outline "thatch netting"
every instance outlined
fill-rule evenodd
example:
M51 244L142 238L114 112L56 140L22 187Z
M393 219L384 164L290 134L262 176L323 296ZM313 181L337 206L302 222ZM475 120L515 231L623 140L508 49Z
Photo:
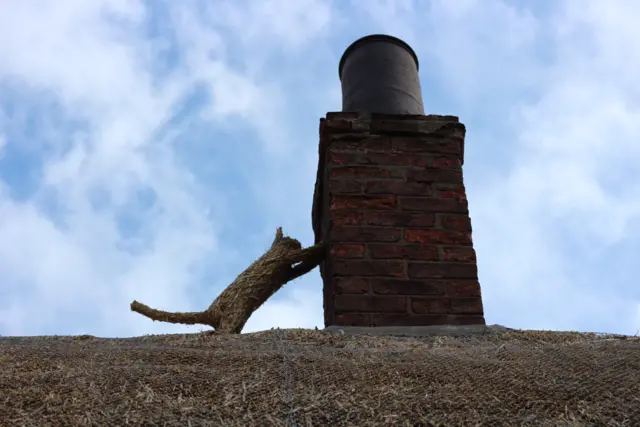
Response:
M62 337L0 338L0 424L8 426L123 426L127 425L164 426L358 426L428 425L553 426L563 425L640 426L640 339L572 333L513 331L464 337L429 337L419 338L354 336L308 330L272 330L259 333L223 335L211 334L162 335L125 339L103 339L91 337Z

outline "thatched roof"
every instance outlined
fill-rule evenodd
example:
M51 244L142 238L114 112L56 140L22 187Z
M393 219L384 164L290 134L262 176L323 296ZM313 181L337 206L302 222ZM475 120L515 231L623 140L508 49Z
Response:
M9 426L144 425L185 426L236 426L445 425L583 425L640 426L640 338L552 332L511 331L464 337L431 337L417 338L354 336L308 330L273 330L258 333L222 336L205 334L163 335L124 339L103 339L92 337L0 337L0 424Z

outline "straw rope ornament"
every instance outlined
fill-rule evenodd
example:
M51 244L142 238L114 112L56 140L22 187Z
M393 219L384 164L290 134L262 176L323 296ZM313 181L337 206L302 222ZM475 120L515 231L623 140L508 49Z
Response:
M156 321L194 325L199 324L210 325L218 333L238 334L242 330L252 313L285 284L311 271L323 261L325 254L324 245L320 243L304 249L298 240L283 235L282 228L278 227L275 238L268 250L237 277L213 302L204 312L170 312L154 309L135 300L130 304L131 310Z

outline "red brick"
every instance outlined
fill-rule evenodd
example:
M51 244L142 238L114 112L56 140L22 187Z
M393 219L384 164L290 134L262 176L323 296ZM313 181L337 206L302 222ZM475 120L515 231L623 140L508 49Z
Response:
M477 297L475 298L457 298L451 299L451 313L456 314L483 314L483 307L482 303L481 298Z
M365 244L351 244L339 243L335 243L331 245L331 255L335 258L351 258L349 259L358 258L363 258L365 251Z
M411 295L444 295L445 289L445 283L441 281L424 280L380 279L371 279L371 285L372 291L377 294L388 294Z
M322 124L323 121L327 121L337 119L343 119L347 120L352 121L359 118L361 113L357 112L343 112L339 111L341 112L327 112L326 117L325 119L321 118L320 120ZM451 120L454 121L458 121L456 120Z
M361 129L354 129L354 124L352 121L351 131L345 132L332 132L325 136L324 140L329 142L324 146L327 147L332 146L333 143L338 142L348 142L357 143L369 138L371 136L364 134Z
M354 180L329 180L328 190L333 194L355 194L362 193L362 189L363 185L360 181Z
M425 298L419 297L410 297L410 304L412 312L416 314L443 314L449 312L450 308L449 300L445 298L439 297L429 297Z
M364 213L359 211L334 211L331 215L331 221L334 226L357 226L362 224L364 217Z
M367 224L371 225L380 226L418 227L433 227L435 224L435 217L434 213L420 214L386 212L369 212L367 215Z
M455 123L450 123L440 128L441 131L446 132L447 136L458 140L463 143L466 133L466 129L464 124L458 122L458 120L456 117Z
M427 183L412 183L397 181L372 181L366 183L365 192L369 194L389 194L398 195L421 196L426 197L432 195L431 185Z
M356 134L354 140L348 140L340 139L339 135L333 136L331 138L330 149L335 150L370 150L387 151L391 149L391 142L389 138L374 137L364 138L360 135Z
M371 121L371 132L395 134L414 134L418 137L425 135L431 137L437 137L442 135L449 136L460 136L461 132L464 132L464 125L458 122L457 118L453 116L416 116L412 115L396 116L374 115Z
M446 294L450 297L481 297L481 289L479 284L477 280L457 280L455 281L450 281L446 282Z
M369 279L356 277L343 277L339 278L334 278L334 282L335 286L336 294L365 294L369 292L371 288L371 283L370 285Z
M353 121L352 124L352 130L362 132L367 132L367 134L370 130L370 125L371 121L370 118L360 118L358 119Z
M370 277L374 276L389 277L405 277L405 266L403 261L385 261L377 260L373 261L363 260L335 260L333 264L333 273L337 276L353 276Z
M434 245L421 244L417 245L406 245L404 246L407 259L412 260L422 260L427 261L434 260L439 260L439 254L438 247Z
M334 305L336 312L406 312L407 308L407 301L405 296L380 296L358 295L342 295L335 295L334 300Z
M442 279L477 279L477 268L476 264L455 263L439 263L409 263L408 270L408 274L409 278Z
M374 326L371 314L367 313L341 313L335 315L332 324L338 326Z
M462 184L462 174L461 170L454 170L430 168L426 168L422 169L409 169L407 172L407 182L423 182L449 184Z
M443 228L449 230L454 230L464 232L472 232L471 222L468 215L441 215L440 219L440 223Z
M332 241L353 242L395 242L401 239L401 230L397 228L364 227L343 227L333 226L330 232L330 238Z
M414 243L435 244L466 245L471 245L471 240L470 233L446 230L414 229L408 229L404 231L404 237L405 241Z
M343 167L330 167L329 175L331 179L342 178L404 178L404 170L396 168L389 168L366 166L345 166Z
M401 259L424 260L431 260L435 261L440 259L438 247L433 245L413 245L391 244L369 244L368 247L370 257L376 259L384 258L391 259Z
M450 138L437 138L393 138L392 144L393 149L410 152L432 153L453 154L460 155L462 146L460 139Z
M399 118L397 119L390 117L386 119L378 118L371 121L371 132L388 133L398 133L402 134L411 133L426 133L433 130L439 126L437 122L422 121L405 119L403 120Z
M376 313L372 315L373 325L378 327L383 326L420 326L443 325L448 324L448 317L445 315L414 315L406 313L407 314L381 314Z
M431 165L435 160L430 156L411 153L395 153L361 152L357 151L345 152L341 152L329 150L329 163L353 166L362 165L385 166L409 166L426 167Z
M468 213L468 205L466 200L463 201L455 199L408 197L400 197L400 203L403 211L417 211L428 212L451 213L462 213L460 214Z
M442 260L445 261L472 263L476 263L476 255L475 251L472 246L444 246L442 249Z
M331 195L330 207L332 210L343 209L367 209L388 210L397 209L397 198L394 196L375 196L371 195L359 196L355 195L349 196Z
M368 247L369 256L374 259L402 259L405 255L402 245L394 244L369 244Z
M463 200L467 200L466 192L464 187L457 187L459 188L441 189L437 190L437 196L443 198L447 198Z
M351 120L347 118L343 117L337 117L333 118L327 118L323 120L322 125L325 131L331 130L334 131L347 131L351 130Z
M485 321L484 316L464 315L449 315L448 317L447 324L452 325L486 325Z
M437 157L432 161L430 166L436 168L451 168L449 169L461 168L462 164L461 163L461 159L456 157L447 157L443 156L441 157Z

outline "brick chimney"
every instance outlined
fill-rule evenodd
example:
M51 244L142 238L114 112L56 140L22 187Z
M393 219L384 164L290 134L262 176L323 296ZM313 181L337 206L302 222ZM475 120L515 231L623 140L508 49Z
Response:
M357 40L344 53L339 67L343 96L343 112L328 113L320 122L319 164L313 205L313 224L316 242L327 242L327 256L320 268L323 281L325 326L409 326L485 324L468 208L462 174L465 128L455 116L424 115L416 55L406 43L390 36L374 35Z

